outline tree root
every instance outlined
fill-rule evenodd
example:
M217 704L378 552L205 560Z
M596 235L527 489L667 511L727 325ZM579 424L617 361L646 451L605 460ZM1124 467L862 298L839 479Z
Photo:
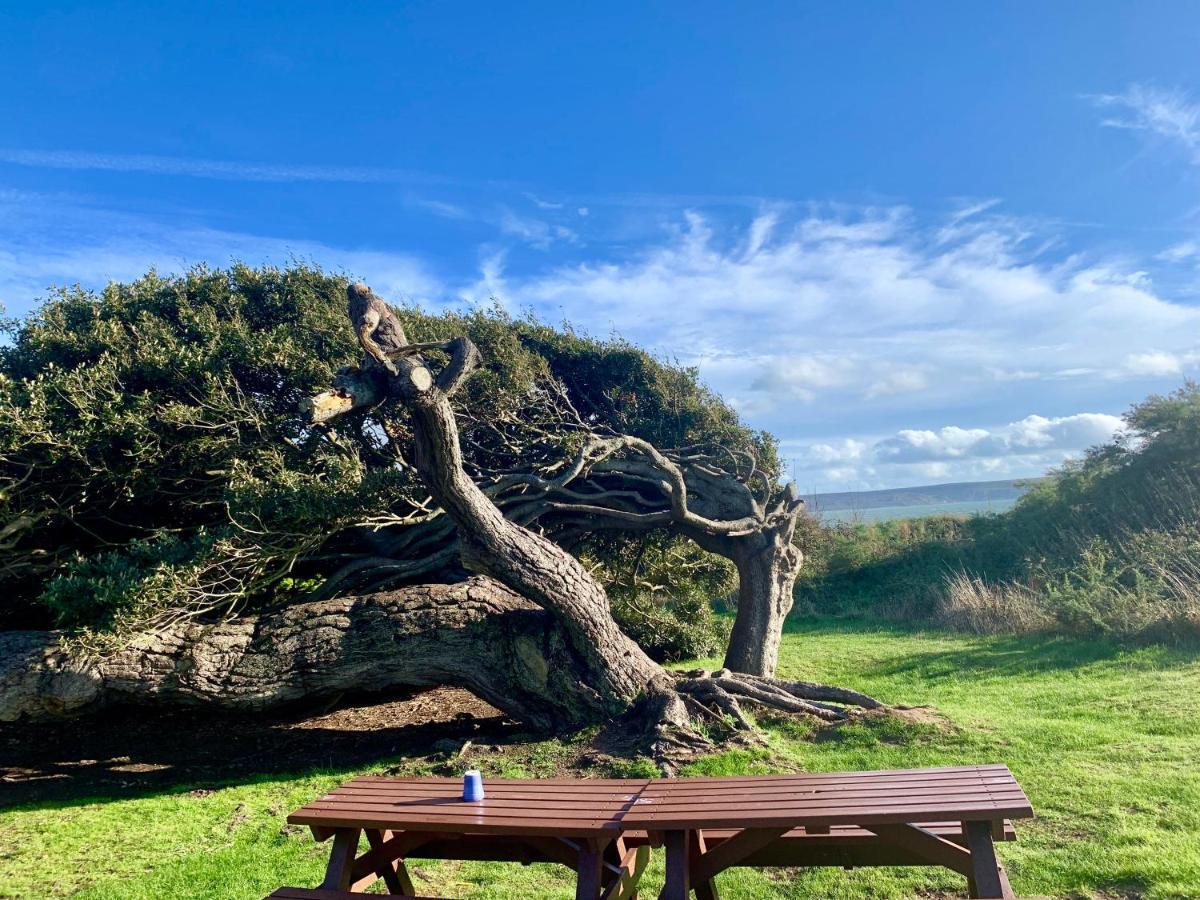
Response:
M723 669L711 672L699 670L675 674L672 690L653 695L636 714L648 724L644 744L651 757L664 773L673 774L680 764L702 753L716 749L719 743L737 743L743 745L762 745L762 735L743 710L745 704L789 714L807 716L828 723L850 720L861 710L886 708L883 703L867 695L844 688L808 682L760 677Z

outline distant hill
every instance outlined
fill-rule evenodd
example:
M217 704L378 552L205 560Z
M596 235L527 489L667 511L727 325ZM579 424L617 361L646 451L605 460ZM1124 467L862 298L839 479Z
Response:
M810 512L868 509L967 503L1011 502L1019 498L1036 479L954 483L867 491L836 492L811 495L805 498Z

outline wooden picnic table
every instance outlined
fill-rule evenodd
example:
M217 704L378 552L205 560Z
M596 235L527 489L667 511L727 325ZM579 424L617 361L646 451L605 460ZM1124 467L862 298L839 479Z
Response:
M561 863L577 871L577 898L589 900L624 900L633 896L649 857L649 846L626 847L619 819L650 781L621 779L491 779L486 781L484 801L463 802L461 779L358 777L288 816L289 823L309 826L318 841L334 839L322 889L359 890L382 877L392 895L413 896L415 892L404 861L408 857ZM370 848L359 856L360 836L365 833Z
M993 840L1012 836L1008 819L1033 816L1029 801L1006 766L990 765L926 769L722 778L658 779L646 786L620 821L625 829L645 829L653 843L659 834L666 849L667 879L660 900L684 900L693 889L700 900L718 900L714 876L733 866L841 864L846 865L941 865L966 876L971 897L1013 898L1007 877L995 854Z
M660 900L685 900L693 890L700 900L718 900L715 876L732 866L858 865L941 865L967 876L971 897L1013 897L1006 876L995 855L993 841L1014 838L1009 819L1033 816L1029 801L1005 765L724 778L486 780L484 801L462 802L459 779L358 777L288 816L289 823L309 826L317 840L334 840L322 890L357 890L382 877L391 895L415 895L404 860L409 857L562 863L577 872L576 900L615 900L634 897L652 845L666 847L667 878ZM370 846L360 855L357 848L364 833Z

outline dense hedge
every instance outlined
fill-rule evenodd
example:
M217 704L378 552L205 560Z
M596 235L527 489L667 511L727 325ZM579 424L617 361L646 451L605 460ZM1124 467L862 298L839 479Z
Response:
M809 534L810 554L797 590L802 607L836 613L940 621L975 630L1046 628L1143 640L1193 641L1200 638L1200 387L1190 382L1171 395L1149 397L1125 414L1126 432L1113 442L1097 447L1033 484L1010 512L969 518L942 517L818 529Z
M332 430L310 430L297 412L299 400L328 385L337 370L360 356L345 317L345 279L300 265L289 268L196 268L179 277L148 276L95 293L77 288L58 290L26 319L9 324L10 342L0 352L0 621L9 626L49 623L104 629L131 627L174 612L211 615L306 597L344 553L360 552L421 491L402 460L408 432L403 417L366 416ZM701 384L695 371L660 360L620 339L600 340L492 308L434 314L407 307L399 311L412 340L435 340L467 332L482 350L487 364L459 397L468 464L521 467L529 462L510 457L503 441L472 443L471 421L510 422L518 438L531 396L550 382L563 385L579 416L592 423L643 437L665 447L712 442L754 451L767 471L777 468L773 440L742 426L733 410ZM695 598L728 589L729 568L661 535L607 535L579 548L611 582L619 613L664 656L714 647L709 607ZM681 553L691 560L672 581L664 568Z

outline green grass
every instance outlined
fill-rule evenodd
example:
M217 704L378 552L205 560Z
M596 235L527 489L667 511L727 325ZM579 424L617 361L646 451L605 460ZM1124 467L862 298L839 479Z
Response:
M950 726L892 721L849 727L815 741L805 726L780 721L769 724L769 750L727 752L695 763L692 774L730 774L788 768L831 770L993 762L1007 762L1030 795L1039 819L1018 825L1019 842L1000 847L1018 895L1200 897L1200 660L1193 654L1159 648L1132 650L1062 638L974 637L819 623L793 629L785 636L780 673L854 686L894 703L932 705ZM182 785L177 792L131 799L32 806L0 812L0 896L74 895L86 898L261 897L283 883L307 885L319 882L325 851L305 832L284 827L285 814L351 774L339 769L227 785L206 794ZM718 882L726 898L827 897L905 897L963 891L963 879L934 869L818 870L803 872L730 870ZM416 862L416 874L431 892L470 898L559 898L571 896L568 873L556 867ZM535 774L559 766L571 747L551 740L493 766L509 774ZM661 860L657 857L645 880L645 896L654 896L661 882Z

